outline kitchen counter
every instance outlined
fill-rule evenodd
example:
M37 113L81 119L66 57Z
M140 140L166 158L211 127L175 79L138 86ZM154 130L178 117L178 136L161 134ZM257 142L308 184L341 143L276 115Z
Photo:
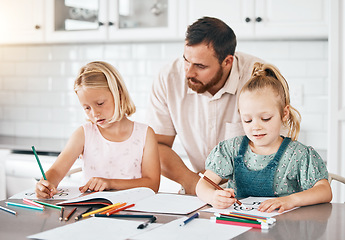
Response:
M44 138L20 137L12 136L0 135L0 149L9 149L15 151L26 151L31 152L32 150L31 146L35 146L37 152L50 153L60 153L64 147L67 142L68 139L64 139Z

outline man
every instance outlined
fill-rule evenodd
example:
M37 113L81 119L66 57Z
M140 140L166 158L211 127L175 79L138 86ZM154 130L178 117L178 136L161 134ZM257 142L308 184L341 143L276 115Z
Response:
M246 81L250 78L252 69L255 62L264 62L260 59L243 53L235 53L236 43L236 37L232 29L219 19L208 17L203 17L188 27L186 35L183 58L175 60L172 64L161 71L158 79L154 82L148 112L148 122L155 131L159 145L159 151L163 177L164 176L181 184L187 194L195 194L195 187L199 179L197 172L203 172L205 168L204 164L209 153L219 142L228 138L244 134L237 108L237 94ZM176 135L178 135L192 165L196 172L189 169L178 155L171 149Z

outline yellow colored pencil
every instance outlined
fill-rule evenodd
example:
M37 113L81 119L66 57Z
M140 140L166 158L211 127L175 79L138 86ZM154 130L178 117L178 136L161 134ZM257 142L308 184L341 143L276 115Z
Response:
M118 206L117 205L122 203L115 203L117 204L113 204L99 209L86 213L82 215L83 218L91 215L94 214L107 210L114 207L114 206Z
M114 210L124 206L127 204L125 203L116 203L118 204L113 204L115 205L111 208L105 211L100 213L101 214L106 214L106 213Z

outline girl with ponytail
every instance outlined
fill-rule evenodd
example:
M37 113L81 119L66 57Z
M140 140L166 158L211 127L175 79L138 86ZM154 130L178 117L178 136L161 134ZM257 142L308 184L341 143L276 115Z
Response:
M280 212L297 207L327 202L331 202L332 194L328 180L328 172L322 159L312 147L304 145L297 140L300 129L300 114L297 109L291 106L288 83L276 67L269 64L255 63L253 69L251 77L241 90L238 101L239 112L244 130L246 135L237 137L220 142L211 152L206 160L205 175L217 184L226 179L228 183L224 190L217 190L203 179L199 180L196 189L198 197L216 208L229 208L237 199L251 196L258 197L269 197L270 199L262 202L257 210L271 212L276 209ZM285 136L280 134L286 132Z

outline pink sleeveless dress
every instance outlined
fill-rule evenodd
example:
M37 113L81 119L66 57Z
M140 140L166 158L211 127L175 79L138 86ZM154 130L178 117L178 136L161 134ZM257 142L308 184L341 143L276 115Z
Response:
M102 136L98 128L95 124L88 122L83 125L85 137L84 151L80 158L83 160L83 171L85 184L91 177L99 177L111 179L133 179L142 177L141 170L141 166L147 131L148 126L142 123L134 122L134 127L131 136L126 140L122 142L113 142L106 139Z

